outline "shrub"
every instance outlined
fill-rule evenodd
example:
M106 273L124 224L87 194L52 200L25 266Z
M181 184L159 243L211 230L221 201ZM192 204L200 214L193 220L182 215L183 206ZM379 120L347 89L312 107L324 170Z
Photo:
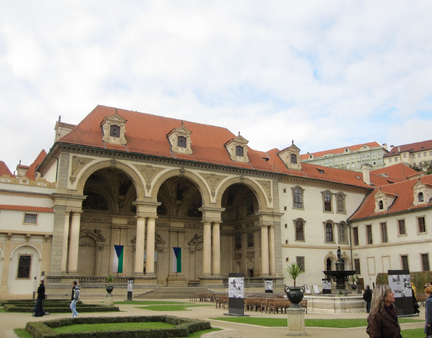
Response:
M199 320L181 318L177 317L160 315L162 316L145 316L123 317L99 317L77 318L73 319L67 318L42 322L31 322L26 324L26 330L36 338L60 337L69 338L81 338L85 337L100 338L117 338L120 336L123 338L158 338L181 337L188 337L190 333L198 331L210 329L211 327L210 323ZM96 332L72 333L56 333L53 328L77 324L115 323L142 322L159 322L157 321L165 322L171 324L176 325L174 328L164 329L124 330L120 330Z

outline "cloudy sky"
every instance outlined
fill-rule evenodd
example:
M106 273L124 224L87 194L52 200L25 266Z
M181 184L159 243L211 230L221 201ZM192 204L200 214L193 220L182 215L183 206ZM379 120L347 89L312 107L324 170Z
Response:
M354 0L280 1L230 0L198 1L126 1L0 0L0 157L13 172L20 158L23 164L30 164L42 149L49 150L53 143L55 122L60 115L63 122L77 124L98 104L226 127L236 135L239 130L252 148L265 151L274 148L283 149L294 141L303 153L335 148L371 141L393 145L415 142L432 138L432 2L412 0L358 1Z

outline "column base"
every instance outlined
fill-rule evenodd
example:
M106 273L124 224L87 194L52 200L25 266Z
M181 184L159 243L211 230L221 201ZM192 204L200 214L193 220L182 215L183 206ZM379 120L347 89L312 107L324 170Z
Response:
M289 308L286 310L287 314L288 330L287 335L290 336L304 336L306 335L305 324L305 309L301 308Z
M167 283L166 286L187 286L187 278L182 274L169 274L166 280Z

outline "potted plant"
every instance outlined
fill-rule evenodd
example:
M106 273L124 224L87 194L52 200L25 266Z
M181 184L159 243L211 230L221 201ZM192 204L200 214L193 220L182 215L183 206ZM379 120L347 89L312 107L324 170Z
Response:
M107 282L106 286L106 290L110 295L113 290L114 288L114 285L112 285L115 281L116 277L114 275L110 274L106 277Z
M304 294L304 287L296 287L296 280L299 276L305 272L298 263L291 263L286 266L285 270L290 278L293 280L294 286L290 287L286 286L284 289L286 293L288 298L291 302L293 308L302 308L299 304L303 298Z

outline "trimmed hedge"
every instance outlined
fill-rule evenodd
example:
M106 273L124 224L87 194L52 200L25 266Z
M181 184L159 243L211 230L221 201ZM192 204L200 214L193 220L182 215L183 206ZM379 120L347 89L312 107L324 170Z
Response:
M432 271L422 271L420 272L412 272L410 273L411 281L414 285L418 294L423 294L424 292L424 285L432 281ZM379 273L376 279L376 283L377 285L382 284L388 284L388 274L386 273Z
M12 301L4 302L3 306L6 312L16 312L33 313L36 301L30 300L25 301ZM77 305L77 312L116 312L120 311L119 307L115 306L109 306L93 304L84 304L80 301ZM50 313L61 313L70 312L70 301L52 301L44 301L44 310Z
M72 318L67 318L43 322L29 322L26 326L26 331L36 338L46 338L50 337L63 338L81 338L85 337L104 338L158 338L181 337L187 337L192 333L198 331L206 330L211 328L210 323L201 320L181 318L172 316L161 315L159 316L141 316L119 317L104 317ZM129 322L164 322L175 326L174 328L158 329L128 330L101 331L93 332L67 333L57 333L52 329L54 328L76 324L127 323Z

